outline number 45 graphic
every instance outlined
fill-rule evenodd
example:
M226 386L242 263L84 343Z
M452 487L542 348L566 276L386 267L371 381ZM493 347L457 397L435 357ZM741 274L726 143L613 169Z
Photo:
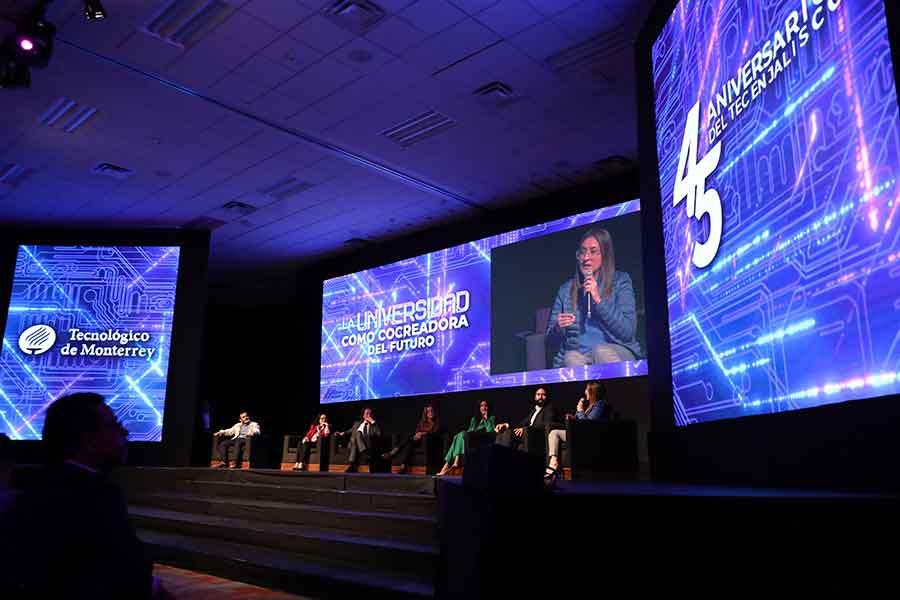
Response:
M702 220L704 215L709 215L709 234L705 242L695 241L692 262L696 268L706 268L714 259L720 246L723 222L723 212L720 197L715 189L705 189L705 182L718 165L721 153L721 141L715 144L701 160L697 162L700 105L699 100L690 110L687 117L679 158L673 193L673 205L677 207L683 200L687 200L686 207L688 217Z

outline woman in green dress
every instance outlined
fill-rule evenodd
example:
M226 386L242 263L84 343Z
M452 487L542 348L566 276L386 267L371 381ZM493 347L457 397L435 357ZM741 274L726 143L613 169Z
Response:
M445 458L445 463L441 471L436 475L441 476L445 475L453 468L459 467L460 457L465 453L465 433L482 431L489 432L493 432L495 427L495 417L491 412L490 404L485 400L481 400L479 407L479 413L471 419L467 429L456 434L448 451Z

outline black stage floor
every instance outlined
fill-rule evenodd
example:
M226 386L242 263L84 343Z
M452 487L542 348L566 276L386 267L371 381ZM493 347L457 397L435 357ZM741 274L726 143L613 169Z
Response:
M316 597L348 597L358 593L373 598L478 598L524 591L537 594L684 592L704 596L784 593L873 595L895 587L892 547L900 537L900 496L887 494L683 484L642 481L565 481L553 491L539 494L487 493L465 486L461 478L382 474L309 473L262 469L155 468L130 467L119 472L138 531L161 562Z

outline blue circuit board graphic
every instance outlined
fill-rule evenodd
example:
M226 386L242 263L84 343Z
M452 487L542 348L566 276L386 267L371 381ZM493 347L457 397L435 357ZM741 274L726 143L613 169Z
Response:
M659 166L665 248L675 422L681 424L791 410L899 392L900 388L900 236L900 187L897 182L900 159L900 118L883 0L780 1L684 0L677 5L652 50ZM704 190L716 191L723 211L721 240L713 262L698 268L697 245L714 237L713 216L692 215L692 210L716 196L704 196ZM691 108L700 105L697 153L689 153ZM694 176L713 165L702 187ZM680 179L691 181L687 195L677 187Z
M0 357L0 430L14 439L40 439L45 409L57 398L68 393L87 391L101 394L130 433L129 441L161 441L180 251L178 247L19 246L12 291Z
M646 374L646 360L640 360L590 366L491 375L490 363L491 249L497 247L637 211L641 208L638 199L624 203L491 237L361 272L324 281L320 402L325 403L460 391L496 387L508 387L606 377L617 377ZM349 335L361 331L354 324L359 316L392 305L438 297L452 297L461 290L469 292L466 327L433 332L433 344L427 347L391 349L386 341L383 351L370 352L363 344L346 344Z

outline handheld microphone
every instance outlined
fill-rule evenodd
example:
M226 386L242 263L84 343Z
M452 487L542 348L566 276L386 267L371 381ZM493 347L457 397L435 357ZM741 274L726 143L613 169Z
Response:
M591 318L592 303L592 299L590 294L585 285L585 290L587 309L587 314L586 312L587 320ZM582 270L583 275L586 281L588 277L593 274L589 271Z

